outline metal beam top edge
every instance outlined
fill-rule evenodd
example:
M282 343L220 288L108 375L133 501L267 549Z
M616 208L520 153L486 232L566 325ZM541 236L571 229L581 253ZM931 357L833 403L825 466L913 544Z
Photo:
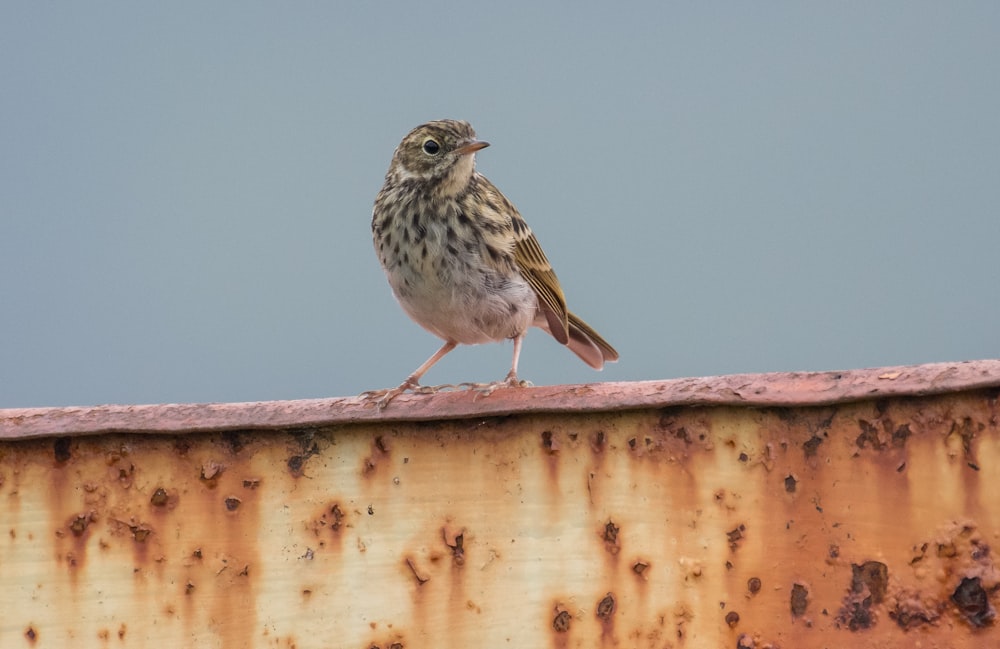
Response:
M237 430L275 430L366 423L380 423L504 416L513 414L605 412L683 406L805 407L872 399L931 395L1000 387L1000 360L979 360L841 371L746 374L665 380L546 386L516 389L499 389L489 395L469 390L400 395L383 411L378 413L370 401L355 397L263 402L132 405L0 409L0 440L20 440L49 437L123 433L175 434Z

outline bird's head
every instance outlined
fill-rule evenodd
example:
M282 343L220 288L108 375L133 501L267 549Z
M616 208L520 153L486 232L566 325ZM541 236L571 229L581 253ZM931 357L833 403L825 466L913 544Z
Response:
M469 122L454 120L439 120L423 124L413 129L401 142L395 151L389 173L396 175L399 180L418 180L442 183L447 186L454 186L455 191L464 187L473 173L475 152L490 145L486 142L477 140L475 132Z

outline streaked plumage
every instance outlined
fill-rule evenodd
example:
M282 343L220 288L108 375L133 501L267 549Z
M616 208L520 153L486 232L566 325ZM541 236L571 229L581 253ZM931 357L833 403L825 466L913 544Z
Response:
M381 392L380 408L404 390L417 388L420 377L436 362L457 345L514 340L512 369L499 385L518 385L517 364L522 339L529 326L541 327L595 369L619 358L615 349L568 309L558 279L532 232L511 202L486 178L475 170L475 152L489 145L478 140L469 122L442 119L422 125L411 131L395 150L384 184L375 201L372 223L374 246L397 300L414 321L445 341L445 345L397 388Z

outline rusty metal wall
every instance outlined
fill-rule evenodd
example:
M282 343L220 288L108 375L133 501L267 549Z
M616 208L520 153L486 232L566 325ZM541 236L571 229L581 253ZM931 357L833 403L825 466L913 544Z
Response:
M996 389L799 408L693 407L648 408L616 413L534 414L412 423L402 421L267 432L173 435L116 434L0 441L0 647L450 648L487 647L758 647L981 647L1000 642L993 623L1000 580L996 565L1000 512L1000 445Z

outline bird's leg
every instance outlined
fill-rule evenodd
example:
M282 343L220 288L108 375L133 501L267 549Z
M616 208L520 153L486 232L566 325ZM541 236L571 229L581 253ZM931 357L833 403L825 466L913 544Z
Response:
M520 381L517 376L517 370L521 348L524 336L523 333L514 338L513 343L513 353L511 369L510 370L502 383L509 387L526 387L530 384L526 381Z
M447 341L444 345L419 367L401 384L395 388L364 392L360 397L370 400L377 398L376 407L380 412L397 396L408 390L423 394L436 392L440 389L452 386L419 386L419 380L424 374L443 357L458 345L453 341Z
M528 381L519 380L517 374L517 369L524 333L513 337L514 348L511 368L504 380L487 383L463 383L459 385L470 389L474 389L485 396L492 394L497 388L504 387L528 387L532 384Z

